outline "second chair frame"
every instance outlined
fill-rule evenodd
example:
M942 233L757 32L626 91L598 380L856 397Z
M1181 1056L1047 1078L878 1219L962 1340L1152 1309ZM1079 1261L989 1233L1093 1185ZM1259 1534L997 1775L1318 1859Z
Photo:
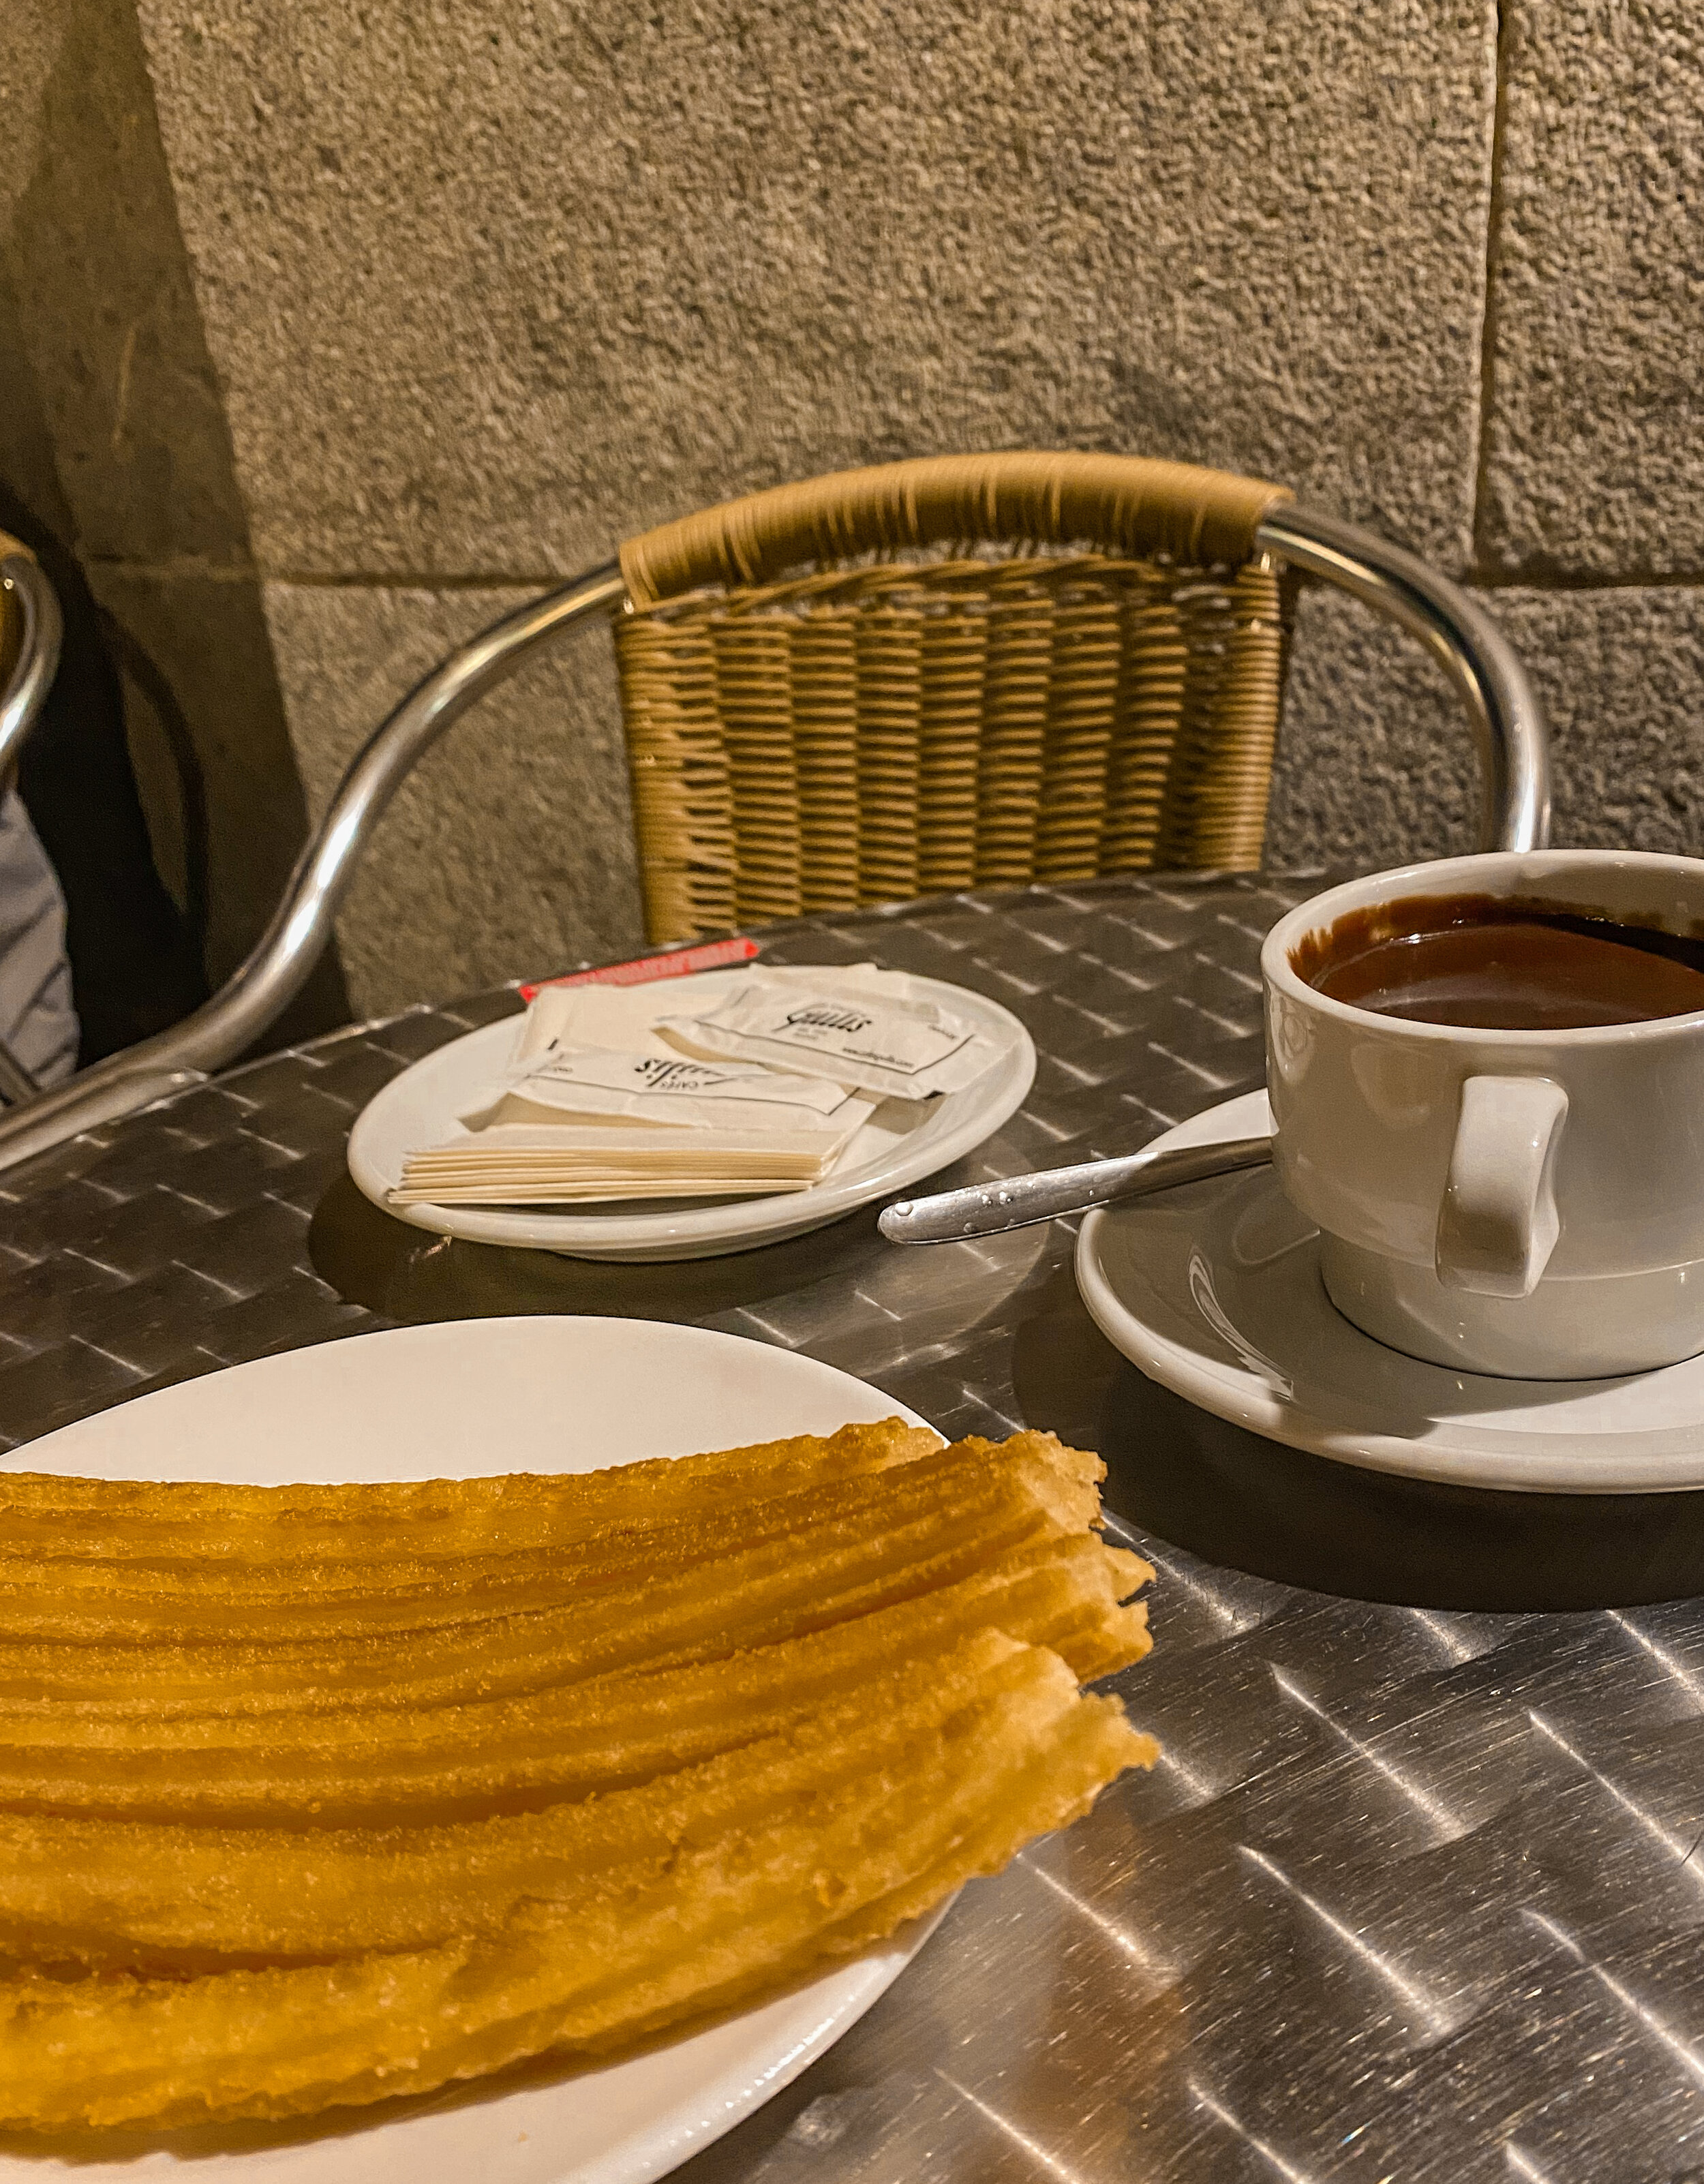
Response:
M220 993L181 1023L81 1072L68 1083L0 1117L0 1168L200 1083L249 1049L303 988L326 946L360 860L394 794L423 755L462 715L545 645L591 619L621 611L629 594L621 563L612 559L545 593L457 648L395 708L350 765L262 938ZM1479 846L1522 850L1547 845L1551 827L1548 743L1541 711L1519 660L1490 616L1467 593L1412 554L1337 518L1284 501L1268 508L1254 531L1256 549L1350 593L1417 637L1457 690L1476 741L1483 787Z

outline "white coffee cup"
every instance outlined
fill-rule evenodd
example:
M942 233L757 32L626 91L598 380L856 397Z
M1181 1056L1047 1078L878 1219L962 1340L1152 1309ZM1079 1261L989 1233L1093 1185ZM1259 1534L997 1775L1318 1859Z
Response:
M1481 1029L1388 1017L1330 997L1306 983L1292 960L1310 934L1323 934L1350 912L1415 896L1519 896L1684 934L1704 934L1704 861L1640 852L1550 850L1492 853L1421 864L1351 882L1308 900L1274 926L1261 950L1276 1173L1288 1198L1321 1228L1323 1276L1333 1303L1358 1327L1394 1348L1438 1363L1517 1379L1596 1377L1646 1370L1704 1351L1704 1012L1562 1031Z

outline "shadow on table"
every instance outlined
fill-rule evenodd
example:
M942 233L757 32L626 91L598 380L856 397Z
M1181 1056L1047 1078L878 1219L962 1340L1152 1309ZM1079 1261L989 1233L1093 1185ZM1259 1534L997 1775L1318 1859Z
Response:
M1704 1593L1704 1495L1593 1496L1486 1492L1364 1471L1263 1440L1202 1412L1125 1364L1106 1393L1098 1445L1109 1467L1108 1502L1132 1522L1212 1562L1323 1591L1425 1607L1553 1611L1629 1605Z
M1011 1368L1019 1416L1105 1457L1107 1506L1139 1529L1213 1563L1323 1592L1425 1607L1511 1611L1584 1609L1704 1594L1704 1495L1572 1496L1483 1492L1364 1471L1268 1441L1203 1412L1139 1373L1102 1337L1079 1301L1068 1259L1029 1291L1012 1339ZM854 1282L892 1250L877 1233L873 1207L802 1238L727 1257L652 1265L609 1264L442 1238L400 1222L370 1205L344 1177L330 1187L315 1215L309 1243L315 1268L346 1298L401 1323L508 1314L578 1312L701 1322L833 1280Z
M1485 1492L1364 1471L1265 1440L1204 1412L1145 1377L1120 1357L1089 1320L1062 1268L1016 1338L1013 1379L1025 1421L1099 1450L1107 1464L1106 1504L1132 1525L1210 1563L1319 1591L1423 1607L1501 1611L1556 1611L1631 1605L1704 1593L1704 1494L1596 1496Z
M309 1232L309 1253L315 1271L348 1301L403 1323L504 1315L580 1313L697 1322L799 1290L828 1278L855 1279L862 1268L894 1249L878 1235L874 1206L797 1239L721 1257L652 1264L603 1262L440 1236L398 1220L365 1200L346 1174L332 1183L315 1210Z

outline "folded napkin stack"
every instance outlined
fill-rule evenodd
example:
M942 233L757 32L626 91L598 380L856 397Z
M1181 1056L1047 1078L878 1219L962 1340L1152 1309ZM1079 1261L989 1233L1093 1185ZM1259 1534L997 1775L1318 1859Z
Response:
M453 1137L408 1155L393 1204L567 1205L604 1201L735 1197L805 1190L824 1179L884 1101L915 1117L917 1103L971 1082L996 1059L997 1049L969 1025L911 994L909 978L866 965L842 970L769 968L670 981L665 986L542 988L526 1012L510 1069L466 1110Z

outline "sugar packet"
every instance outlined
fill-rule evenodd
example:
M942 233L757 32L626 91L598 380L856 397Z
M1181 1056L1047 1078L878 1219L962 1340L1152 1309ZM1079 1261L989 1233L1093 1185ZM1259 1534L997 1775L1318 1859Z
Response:
M964 1089L998 1060L999 1049L969 1022L931 1002L879 989L872 979L851 979L827 972L813 981L806 972L755 969L742 973L736 989L705 1013L660 1015L654 1028L682 1053L700 1057L727 1057L762 1065L773 1071L816 1072L871 1097L919 1100Z
M619 1050L554 1044L518 1063L502 1084L459 1119L473 1129L520 1123L578 1123L590 1118L651 1128L849 1137L871 1112L873 1103L825 1078L779 1072L754 1063L693 1060L677 1053Z

